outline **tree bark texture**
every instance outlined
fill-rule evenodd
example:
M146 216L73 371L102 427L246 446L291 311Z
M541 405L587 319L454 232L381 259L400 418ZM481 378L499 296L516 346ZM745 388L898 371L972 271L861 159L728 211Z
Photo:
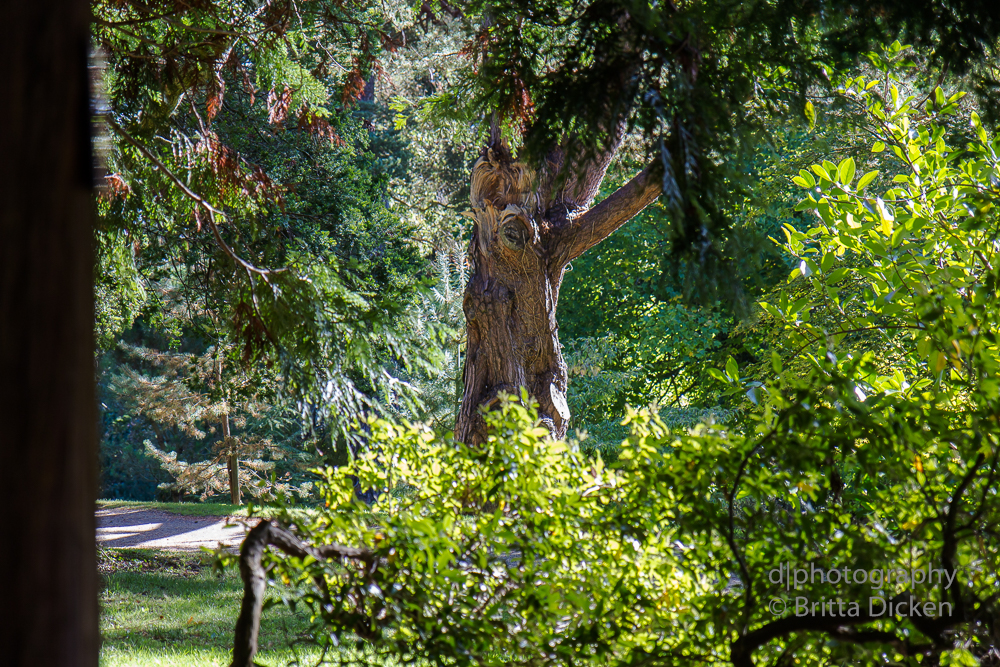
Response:
M464 392L456 425L456 438L469 444L480 444L486 440L486 427L480 411L496 404L500 393L518 394L522 387L539 403L540 417L555 438L565 436L570 417L567 401L567 368L561 354L556 313L560 286L568 264L624 224L658 196L662 189L662 171L652 164L597 206L589 208L623 135L623 124L618 123L608 140L608 148L585 163L565 165L562 150L552 152L539 170L513 159L507 147L495 137L472 169L470 196L474 221L469 253L472 271L463 302L467 323L467 350L464 369Z
M0 598L3 602L0 636L4 664L16 666L96 667L99 649L95 517L97 457L93 315L93 233L91 191L92 173L87 61L89 9L84 0L56 0L52 2L5 2L0 5L0 19L8 30L0 44L0 60L4 67L3 100L0 106L0 324L0 471L3 475L5 514L16 529L0 547Z
M230 430L229 416L228 413L223 416L223 434L225 441L230 444L230 448L227 458L227 469L230 489L231 503L235 505L241 505L241 490L239 478L239 461L236 443L231 439Z

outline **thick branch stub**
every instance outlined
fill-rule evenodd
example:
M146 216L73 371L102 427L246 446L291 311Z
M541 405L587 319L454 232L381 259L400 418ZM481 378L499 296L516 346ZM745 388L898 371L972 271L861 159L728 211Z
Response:
M657 160L649 165L627 183L592 208L586 211L568 223L554 228L552 234L555 247L554 257L563 266L579 256L607 237L657 199L662 192L662 164Z
M229 667L254 667L253 659L258 649L258 640L260 621L266 586L266 573L262 564L263 554L268 546L274 546L286 554L298 557L309 555L319 561L340 558L359 560L371 565L375 555L368 549L336 545L312 546L300 540L289 530L270 520L262 520L247 536L242 545L240 555L240 571L244 586L244 594L234 633L233 661Z

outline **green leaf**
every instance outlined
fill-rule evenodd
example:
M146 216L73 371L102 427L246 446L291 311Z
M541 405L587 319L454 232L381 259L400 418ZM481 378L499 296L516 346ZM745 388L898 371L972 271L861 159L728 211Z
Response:
M737 363L731 355L726 362L726 375L733 381L737 381L739 378L739 368Z
M766 302L760 302L759 304L763 310L769 314L777 319L783 319L782 313L778 308L773 305Z
M857 187L857 191L860 192L866 187L876 178L878 174L878 170L874 170L869 172L862 176L858 182Z
M876 141L872 147L872 153L880 153L884 151L886 147L885 143L881 141Z
M856 170L856 166L853 158L848 157L842 161L838 167L838 176L841 182L845 185L850 185L853 180Z
M846 267L842 267L834 270L827 276L827 284L835 283L841 280L849 273L850 269Z
M810 297L805 296L796 300L790 307L788 312L791 314L797 314L802 312L811 302Z
M880 220L891 222L895 219L891 211L890 211L881 197L876 197L876 205Z
M815 127L816 119L816 114L815 109L811 101L806 100L804 108L804 114L809 126L810 132Z
M970 652L965 649L957 649L945 652L941 654L941 659L940 664L944 666L965 667L975 667L980 664L979 660Z

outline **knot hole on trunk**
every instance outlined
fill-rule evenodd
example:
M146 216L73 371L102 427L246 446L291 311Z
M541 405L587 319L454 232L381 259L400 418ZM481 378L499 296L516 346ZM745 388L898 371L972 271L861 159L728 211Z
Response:
M517 251L522 250L528 242L528 231L523 221L518 216L505 221L502 226L501 230L501 242L509 249Z

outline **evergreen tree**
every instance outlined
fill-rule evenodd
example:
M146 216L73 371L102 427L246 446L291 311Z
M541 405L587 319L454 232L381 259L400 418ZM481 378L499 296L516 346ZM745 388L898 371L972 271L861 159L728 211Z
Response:
M94 5L95 39L106 63L107 177L99 199L100 313L97 330L108 347L139 318L147 332L164 325L157 354L177 353L184 340L195 354L214 346L225 378L260 365L272 370L287 406L309 405L331 440L347 446L355 416L374 410L389 387L403 387L384 371L389 366L412 371L436 358L436 329L424 327L425 337L415 340L409 307L417 302L424 263L411 241L412 230L388 209L385 194L394 166L379 156L398 151L393 132L373 131L371 120L380 111L364 99L379 54L396 46L400 36L375 5L364 4L223 2L199 4L110 2ZM233 499L238 498L238 456L229 457ZM218 414L220 429L227 430L227 413ZM412 397L404 390L395 397L405 404ZM131 338L133 343L146 347L154 341Z

